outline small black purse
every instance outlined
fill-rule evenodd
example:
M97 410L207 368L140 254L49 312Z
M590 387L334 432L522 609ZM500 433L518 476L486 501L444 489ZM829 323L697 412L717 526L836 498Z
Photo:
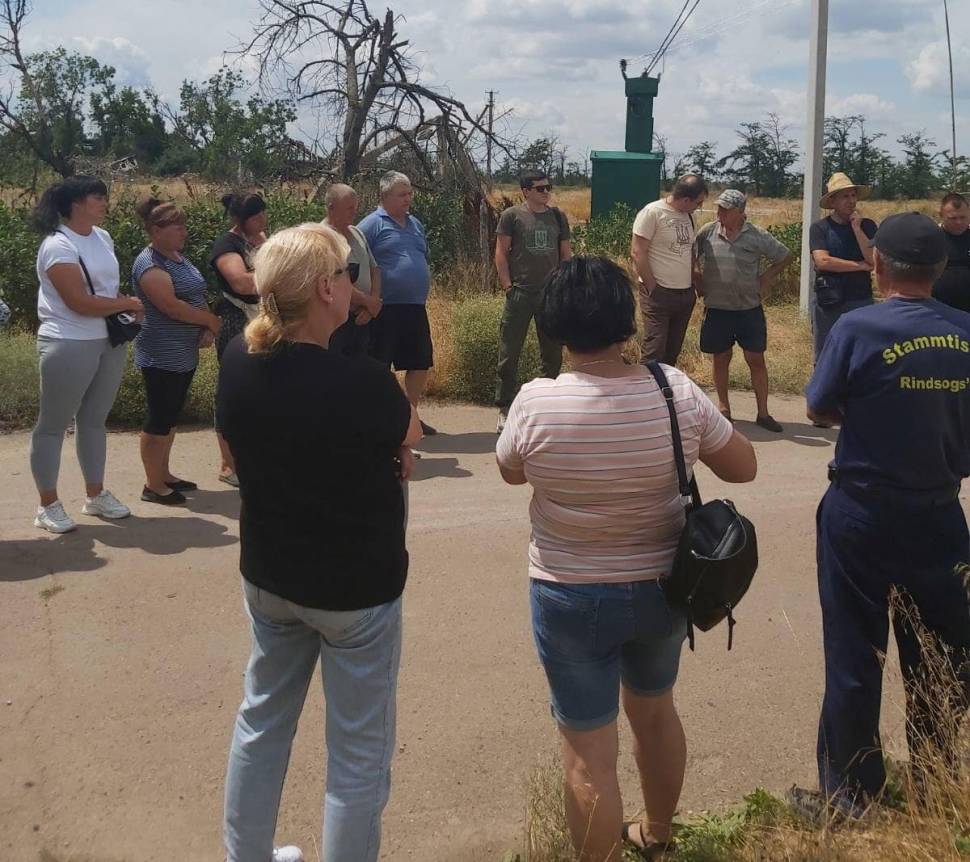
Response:
M732 612L748 590L758 566L757 540L753 524L738 512L731 500L715 500L702 504L695 478L688 478L672 390L662 369L656 361L650 361L647 366L658 383L668 408L680 494L685 506L686 522L680 535L671 574L660 582L668 601L687 615L690 650L695 648L694 626L706 632L726 618L728 623L728 650L732 649L735 620Z
M817 273L815 277L814 286L816 301L817 305L822 308L829 308L840 305L844 302L844 291L841 284L835 283L823 273Z

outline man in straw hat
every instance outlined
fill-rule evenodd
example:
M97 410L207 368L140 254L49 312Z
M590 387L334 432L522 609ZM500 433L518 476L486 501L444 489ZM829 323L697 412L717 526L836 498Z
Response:
M907 735L917 788L933 764L955 764L955 733L970 696L970 602L962 568L970 559L970 538L959 496L962 481L970 474L970 314L949 307L930 297L932 286L946 264L947 246L943 232L929 217L913 212L888 216L875 235L874 267L884 302L846 314L831 329L806 392L809 419L841 423L841 431L829 473L830 484L817 513L817 554L825 665L825 686L817 748L820 787L826 800L840 812L853 818L881 794L887 777L878 733L883 670L891 616L907 695ZM923 671L934 638L954 676L928 699ZM915 609L923 626L913 626Z
M845 173L835 173L828 181L827 192L821 199L821 208L831 210L830 215L814 223L810 230L810 247L816 274L812 313L815 357L817 361L827 335L838 318L847 311L873 303L871 280L873 261L872 240L878 227L875 222L862 216L857 210L857 203L870 195L868 187L854 184Z

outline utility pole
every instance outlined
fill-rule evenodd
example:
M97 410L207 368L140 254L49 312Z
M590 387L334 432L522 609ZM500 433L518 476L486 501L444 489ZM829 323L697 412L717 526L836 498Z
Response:
M807 117L803 203L801 268L799 302L801 314L808 314L813 278L813 270L809 240L810 226L818 216L823 163L823 149L829 0L812 0L812 28L810 42Z
M494 91L490 90L488 94L487 119L487 128L488 132L486 144L486 175L488 187L491 188L492 182L492 143L494 116Z
M952 141L951 158L951 190L956 191L957 169L957 156L954 83L952 49L947 0L944 0L944 9L949 67L949 82L950 88Z

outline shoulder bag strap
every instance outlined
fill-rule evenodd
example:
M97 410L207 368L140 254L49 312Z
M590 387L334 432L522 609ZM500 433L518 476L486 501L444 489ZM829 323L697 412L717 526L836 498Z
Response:
M79 251L71 239L62 231L60 229L56 229L56 231L65 237L78 254L79 264L89 288L91 294L97 297L89 272Z
M699 492L694 477L688 479L679 426L672 389L660 364L656 360L652 360L647 363L647 367L655 379L665 400L668 410L670 421L675 464L678 476L679 490L685 510L700 506L700 499Z

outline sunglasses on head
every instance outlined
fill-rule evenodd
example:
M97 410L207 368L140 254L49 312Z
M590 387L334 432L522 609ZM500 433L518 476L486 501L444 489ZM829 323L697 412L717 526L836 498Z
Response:
M553 187L551 183L547 184L541 185L536 185L532 186L532 190L540 192L550 192Z
M339 276L345 272L347 273L352 284L356 283L358 279L360 270L360 263L349 261L345 267L334 272L334 277Z

